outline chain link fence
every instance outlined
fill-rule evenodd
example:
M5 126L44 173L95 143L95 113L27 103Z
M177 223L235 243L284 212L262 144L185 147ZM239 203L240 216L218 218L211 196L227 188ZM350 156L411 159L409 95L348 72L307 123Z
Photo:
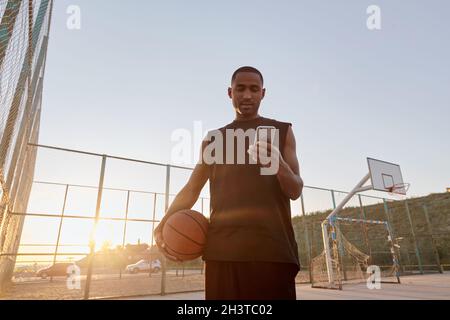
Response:
M177 263L165 260L155 245L153 231L176 194L185 184L191 172L190 168L32 144L32 148L39 154L36 164L36 175L27 209L11 212L11 216L25 218L19 250L3 251L2 258L11 257L16 261L12 284L5 293L4 298L73 299L154 295L204 290L204 265L201 258L189 262ZM340 213L341 217L359 219L388 221L394 235L400 245L399 254L402 275L414 273L441 272L450 266L449 247L450 192L399 201L366 195L356 195ZM321 223L347 193L340 191L306 186L300 199L292 203L292 220L298 246L302 268L297 277L297 283L311 283L310 265L311 260L323 251ZM390 261L389 248L379 226L355 224L340 226L342 234L359 250L370 256L372 262L388 268ZM209 194L206 186L193 209L209 217Z
M28 146L29 142L37 143L39 132L43 81L52 7L52 1L44 0L29 1L15 0L0 0L0 199L0 261L0 292L13 274L16 256L2 253L18 251L20 237L25 217L11 214L16 211L25 212L32 186L36 157L36 149Z

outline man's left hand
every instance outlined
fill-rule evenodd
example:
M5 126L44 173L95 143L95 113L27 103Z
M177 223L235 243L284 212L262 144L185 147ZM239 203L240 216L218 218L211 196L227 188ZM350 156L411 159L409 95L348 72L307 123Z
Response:
M274 167L279 168L280 164L284 161L280 151L277 147L273 145L263 141L259 141L254 144L250 146L248 152L252 159L256 162L263 167Z

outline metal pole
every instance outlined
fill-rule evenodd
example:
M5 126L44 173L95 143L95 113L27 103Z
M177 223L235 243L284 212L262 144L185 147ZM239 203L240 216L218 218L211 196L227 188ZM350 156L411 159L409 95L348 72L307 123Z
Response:
M398 244L396 240L396 234L394 230L394 226L392 222L392 220L390 216L387 201L384 197L383 199L384 209L390 229L389 228L392 237L394 238L392 239L395 244ZM404 267L402 263L401 254L401 248L398 248L398 260L399 266L403 271L404 269Z
M418 244L415 233L414 228L413 222L410 213L409 206L407 200L405 200L405 204L407 215L411 229L411 232L412 234L415 247L415 252L418 262L420 273L422 274L424 273L423 269L421 255L418 246Z
M338 213L353 196L354 195L359 192L370 190L374 187L371 185L364 187L363 186L370 178L370 173L368 173L355 187L352 191L350 191L347 195L339 204L330 214L327 218L328 221L332 216L333 216Z
M99 183L97 200L96 211L95 219L93 228L90 239L90 252L88 262L88 268L86 280L84 298L85 300L89 299L89 294L92 275L94 259L95 255L95 235L97 226L99 219L101 204L103 187L105 172L106 161L107 159L106 155L103 155L102 158L101 170Z
M332 198L333 209L336 209L336 205L335 198L334 190L330 190Z
M361 224L363 231L364 235L367 249L368 249L370 258L372 261L372 256L371 251L372 251L370 246L367 229L367 225L364 223ZM362 198L360 194L358 194L358 198L360 207L360 215L362 220L367 220L364 207L362 202Z
M436 261L438 267L438 271L441 273L443 273L443 268L441 264L439 255L434 237L433 236L433 232L429 217L428 210L426 204L423 204L423 208L426 220L427 225L428 227L428 231L430 235L432 243L434 255L435 255Z
M310 244L311 248L311 263L314 256L315 258L317 255L317 250L314 245L315 239L315 222L313 217L311 220L311 240Z
M67 197L69 187L68 183L66 186L64 199L61 216L59 225L57 239L56 246L54 254L53 265L56 263L56 259L58 251L61 233L62 225L63 223L65 210ZM52 281L53 280L53 276L49 279Z
M337 220L334 225L337 234L336 234L338 242L339 258L339 263L341 264L344 277L344 280L347 280L347 276L346 271L344 264L344 255L345 253L342 242L342 236L340 230L339 222ZM335 196L334 190L331 190L332 201L333 205L333 209L336 209L336 205ZM337 232L338 230L339 228L339 232Z
M301 194L300 198L301 202L302 216L303 216L304 228L305 241L306 245L308 259L309 279L312 284L312 268L311 261L312 259L311 254L311 250L312 250L309 239L309 235L307 226L307 222L304 205L304 201L303 194Z
M341 202L330 214L322 223L322 234L323 238L327 269L329 281L330 285L334 285L334 281L330 248L329 244L329 240L327 226L329 222L345 205L356 193L363 191L369 190L373 188L371 185L364 187L363 186L370 178L370 173L368 173L354 188ZM333 238L335 238L335 234L332 234ZM335 239L332 240L335 241Z
M154 233L155 222L156 208L156 199L157 195L158 194L154 193L153 207L152 218L152 229L151 233L150 252L150 264L149 277L151 277L152 269L152 265L151 267L152 261L152 253L153 249Z
M390 249L393 262L394 266L395 275L397 279L397 283L401 284L400 279L400 273L399 264L395 249L395 242L393 236L390 226L388 221L385 225L386 228L388 233L388 237L390 244L391 248Z
M326 262L328 277L329 283L331 286L334 285L334 277L333 268L330 249L329 243L328 228L328 220L326 220L321 223L322 228L322 235L323 239Z
M165 196L165 213L167 212L169 205L170 184L170 172L171 166L167 164L166 169L166 175ZM165 295L165 291L166 271L166 259L164 255L162 257L162 263L161 290L161 295Z
M128 218L129 206L130 190L128 190L127 193L126 209L125 216L123 233L122 248L122 252L124 251L125 247L125 243L127 227ZM122 276L122 266L121 261L122 263L121 259L119 265L120 263L119 277L121 280Z

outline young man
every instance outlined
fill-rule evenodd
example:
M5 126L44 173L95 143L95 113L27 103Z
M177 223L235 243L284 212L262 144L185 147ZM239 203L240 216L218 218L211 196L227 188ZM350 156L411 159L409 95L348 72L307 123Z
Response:
M298 257L298 252L291 221L290 200L295 200L300 197L303 187L303 182L300 176L296 150L295 138L290 124L259 116L260 104L265 95L263 75L254 67L242 67L234 72L228 94L232 101L235 111L235 120L224 127L209 133L202 146L202 154L188 182L178 194L155 231L156 244L168 259L177 260L165 251L161 230L168 216L182 209L190 209L195 204L205 183L209 178L211 199L210 222L203 258L206 264L205 283L206 299L244 299L249 300L272 299L296 299L295 286L295 277L300 268ZM271 127L276 133L274 141L255 141L256 129L261 126ZM244 143L244 154L232 143ZM272 169L264 173L263 169Z

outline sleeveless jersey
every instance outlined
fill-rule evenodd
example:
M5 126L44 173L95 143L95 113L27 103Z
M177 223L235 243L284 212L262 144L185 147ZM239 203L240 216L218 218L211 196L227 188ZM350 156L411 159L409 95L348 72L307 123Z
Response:
M271 119L261 117L256 119L245 121L235 121L219 129L223 139L223 162L208 163L210 195L210 223L203 258L204 260L227 261L260 261L288 263L293 263L299 267L298 251L291 220L290 198L283 193L276 175L262 175L259 165L250 163L249 154L245 152L245 164L237 164L236 151L234 158L235 162L228 164L226 160L227 129L235 130L240 129L244 130L255 129L259 126L272 126L279 130L279 150L283 152L287 133L290 123L281 122ZM254 135L245 140L245 150L253 143ZM232 137L235 141L235 151L237 147L237 139ZM214 141L213 137L206 145Z

